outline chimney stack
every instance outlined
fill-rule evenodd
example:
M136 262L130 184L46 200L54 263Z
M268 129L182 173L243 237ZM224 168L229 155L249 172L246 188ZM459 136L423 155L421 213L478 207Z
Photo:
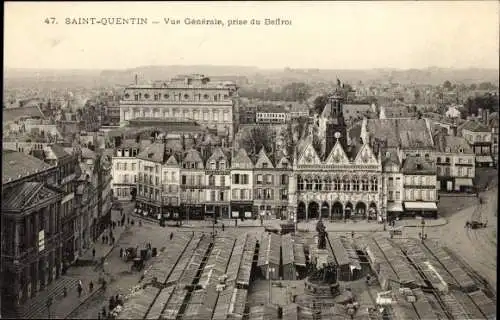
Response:
M138 83L138 76L136 73L134 79L135 77L135 85L139 84Z

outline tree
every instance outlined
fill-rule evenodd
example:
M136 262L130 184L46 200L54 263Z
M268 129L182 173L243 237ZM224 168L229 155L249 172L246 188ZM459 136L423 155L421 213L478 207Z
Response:
M415 102L418 103L420 99L421 94L419 89L415 89L414 94Z
M253 127L248 131L244 133L240 141L240 146L246 150L249 155L255 155L263 148L268 152L272 150L276 140L276 132L269 126L262 125L260 126Z
M452 88L452 85L450 81L448 80L446 80L443 84L443 88L448 91L449 90Z
M320 95L314 99L313 106L314 104L314 111L316 114L320 114L322 113L324 108L328 101L328 99L327 95Z

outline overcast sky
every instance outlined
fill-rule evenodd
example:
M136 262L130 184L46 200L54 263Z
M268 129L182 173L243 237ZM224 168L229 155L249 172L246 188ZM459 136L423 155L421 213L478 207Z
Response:
M201 64L257 66L263 68L319 68L352 69L375 68L423 68L431 66L465 68L470 67L499 68L499 1L477 1L421 2L393 1L389 2L246 2L176 3L134 2L105 2L5 3L4 53L5 67L75 69L120 69L148 65L186 65ZM65 18L78 18L139 17L148 19L147 25L66 25ZM291 26L227 26L227 19L253 19L278 18L291 20ZM186 17L224 20L225 26L190 26L183 24ZM181 19L181 25L164 25L163 18ZM56 17L57 24L44 24L46 17ZM152 24L155 19L160 24Z

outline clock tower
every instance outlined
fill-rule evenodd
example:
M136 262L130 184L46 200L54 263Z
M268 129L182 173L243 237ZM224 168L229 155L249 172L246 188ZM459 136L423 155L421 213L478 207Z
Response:
M344 99L341 92L337 89L333 94L328 97L328 101L327 105L330 109L330 116L327 120L325 137L326 143L325 154L328 155L331 151L337 140L337 137L342 146L345 151L347 147L347 130L345 120L343 114L343 105Z

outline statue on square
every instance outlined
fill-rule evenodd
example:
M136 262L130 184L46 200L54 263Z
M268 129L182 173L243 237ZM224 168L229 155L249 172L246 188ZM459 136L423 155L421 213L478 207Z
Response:
M326 239L327 235L326 233L326 229L321 219L320 219L317 224L316 226L316 230L318 233L318 249L325 249L326 247Z

